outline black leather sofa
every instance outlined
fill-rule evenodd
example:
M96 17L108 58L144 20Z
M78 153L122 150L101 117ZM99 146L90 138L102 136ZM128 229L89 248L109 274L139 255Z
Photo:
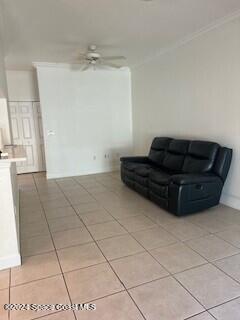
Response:
M153 141L148 156L128 157L121 157L121 177L123 182L128 186L156 203L165 209L179 216L200 211L219 204L222 189L230 167L232 156L232 149L222 147L218 144L213 142L181 140L164 137L156 137Z

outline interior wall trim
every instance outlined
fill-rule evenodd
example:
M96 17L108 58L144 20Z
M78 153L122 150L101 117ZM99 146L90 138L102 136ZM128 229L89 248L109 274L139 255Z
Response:
M48 181L50 179L66 178L68 177L79 176L95 174L104 173L109 173L115 171L119 171L120 166L120 162L118 162L114 164L111 164L100 170L95 170L90 172L87 170L80 171L76 173L75 171L73 172L68 172L64 174L60 173L49 174L47 171L46 173ZM120 176L120 171L119 174Z
M220 202L225 205L231 207L235 209L240 210L240 198L237 197L232 195L227 194L223 192L222 195Z
M42 67L53 68L63 68L70 69L72 68L72 64L70 63L60 63L42 62L33 62L32 64L34 68ZM130 72L130 68L126 66L124 66L118 69L117 70L118 71L127 72L125 71ZM88 72L102 72L103 70L95 68L97 69L95 70L88 70ZM116 70L106 70L109 72L115 72ZM76 66L77 65L81 66L82 64L78 63L80 64L75 63L74 65ZM104 72L106 71L105 69ZM80 69L79 71L81 71Z
M5 257L0 257L0 270L1 270L21 265L21 258L20 254L15 254L17 255L13 255Z
M203 28L185 37L174 43L170 46L166 47L152 55L146 58L141 62L134 65L130 68L133 69L139 67L148 63L155 59L173 51L177 50L177 49L186 45L190 42L200 37L209 32L222 26L223 25L228 23L236 19L240 18L240 10L238 10L228 15L223 17Z

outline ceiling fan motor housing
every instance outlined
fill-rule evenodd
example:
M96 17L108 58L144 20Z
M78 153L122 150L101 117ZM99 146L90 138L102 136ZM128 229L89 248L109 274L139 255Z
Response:
M89 60L98 60L100 58L100 54L96 52L88 52L86 58Z
M98 46L91 44L93 45L89 45L88 48L89 51L96 51L97 47Z
M90 45L88 46L88 50L86 53L82 54L81 53L80 63L84 63L85 65L85 67L81 70L83 71L87 70L90 66L94 66L94 67L98 65L111 67L112 68L120 68L119 66L114 64L115 63L107 62L107 60L117 59L117 60L121 59L125 59L125 57L121 56L116 56L104 57L103 58L101 54L97 52L97 46L95 45Z

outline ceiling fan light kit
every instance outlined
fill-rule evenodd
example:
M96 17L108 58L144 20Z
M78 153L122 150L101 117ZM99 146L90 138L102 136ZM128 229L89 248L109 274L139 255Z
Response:
M86 53L81 53L79 54L79 58L76 62L80 65L80 69L81 71L85 71L91 68L93 68L93 70L100 69L104 68L104 67L112 69L118 69L123 67L111 62L111 60L120 60L127 59L123 56L102 56L97 50L97 46L92 44L93 45L89 45Z

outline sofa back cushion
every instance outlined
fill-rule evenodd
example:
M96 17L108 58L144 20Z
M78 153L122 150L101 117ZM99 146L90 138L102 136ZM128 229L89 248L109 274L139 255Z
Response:
M203 173L211 171L213 168L216 157L218 152L219 146L217 143L204 141L191 141L189 147L188 152L185 158L183 166L182 171L186 173Z
M168 148L164 156L162 166L167 169L173 172L181 172L185 156L188 150L189 145L189 141L187 140L179 140L175 139L170 142L170 143Z
M231 149L224 147L219 147L218 153L216 157L216 159L213 170L224 182L226 180L231 163L232 157L232 149Z
M155 137L153 141L151 146L150 151L148 156L151 162L157 165L161 166L165 153L168 147L171 140L172 140L171 138L163 137Z

